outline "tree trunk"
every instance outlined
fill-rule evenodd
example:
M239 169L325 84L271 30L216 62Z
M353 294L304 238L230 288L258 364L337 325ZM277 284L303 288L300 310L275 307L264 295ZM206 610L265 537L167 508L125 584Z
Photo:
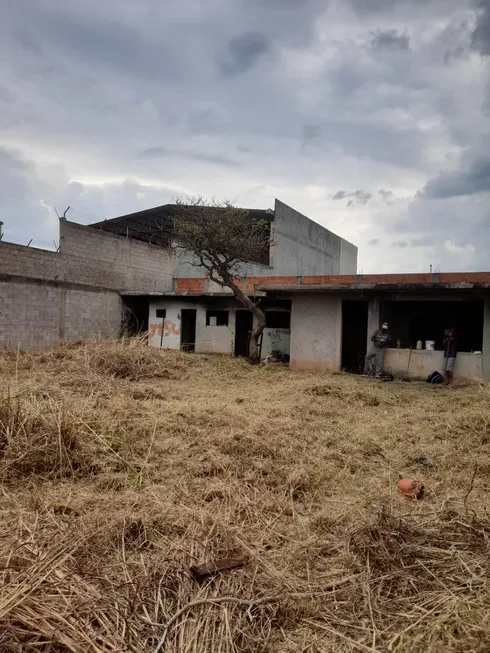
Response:
M236 298L242 305L253 313L257 320L257 323L250 336L249 349L249 362L257 365L260 361L260 355L258 343L260 337L266 325L266 320L264 312L235 284L233 279L229 273L225 271L220 271L220 275L223 280L224 285L231 289Z
M260 363L260 353L258 344L259 338L265 328L266 322L265 316L262 310L256 305L251 302L254 306L253 310L251 309L257 319L257 324L253 330L250 336L249 349L249 358L251 363L256 364Z

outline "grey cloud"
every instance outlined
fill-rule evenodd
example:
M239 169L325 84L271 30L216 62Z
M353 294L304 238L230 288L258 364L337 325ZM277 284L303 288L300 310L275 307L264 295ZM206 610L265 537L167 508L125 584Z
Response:
M384 201L388 203L392 200L394 199L394 195L392 191L386 190L381 188L378 192L381 197Z
M151 159L156 158L160 158L168 154L168 150L162 146L158 146L160 147L155 147L149 148L141 152L139 155L142 158L149 158Z
M462 196L473 195L482 192L490 192L490 158L480 157L462 169L461 168L451 172L441 173L436 177L428 181L420 193L421 196L429 199L458 197Z
M372 197L372 194L368 192L360 190L352 191L339 190L330 196L332 199L337 201L340 200L348 199L346 206L350 208L357 206L365 206L369 201Z
M412 201L400 216L393 216L389 224L390 231L413 247L428 248L426 254L423 250L417 253L417 261L426 256L425 262L439 265L442 271L488 270L488 251L490 251L490 211L487 196L464 196L457 198L427 199L420 196Z
M200 162L207 163L224 166L232 167L236 167L238 164L230 158L224 156L211 154L199 153L192 153L187 156L193 159Z
M372 238L374 239L369 240L367 244L369 245L367 246L376 246L380 244L380 240L376 238Z
M472 47L476 50L483 56L490 56L490 4L489 0L480 0L478 3L478 10L476 24L472 35L471 42Z
M404 249L408 247L431 247L434 245L434 241L432 237L428 236L420 236L422 237L413 238L408 241L402 240L395 241L391 243L391 247Z
M432 237L428 236L421 236L423 237L414 238L410 240L410 246L415 247L430 247L434 245L434 240Z
M66 8L43 12L39 5L31 8L22 19L23 26L14 29L12 37L24 46L34 51L40 47L33 34L43 35L44 50L61 51L67 56L110 68L120 73L131 73L149 79L174 78L183 72L180 57L176 57L173 50L168 48L163 42L152 36L143 34L135 28L118 21L116 16L112 19L101 17L86 16L81 12L71 12Z
M162 146L156 147L148 148L139 153L139 157L143 159L154 159L156 160L164 158L184 159L197 161L203 163L208 163L216 165L220 165L229 167L238 165L236 162L229 158L218 154L214 154L191 151L187 152L186 151L170 150Z
M305 125L303 128L303 145L313 142L319 139L321 135L321 131L319 125Z
M394 51L394 50L405 51L410 51L410 39L407 33L401 33L396 29L380 30L379 28L373 35L371 42L372 47L376 50L382 50L384 49Z
M234 75L248 71L261 57L270 51L272 46L270 41L267 36L260 32L247 32L230 40L227 46L226 52L220 63L221 72L225 75Z
M475 257L466 265L487 266L490 246L489 210L482 195L404 202L384 189L401 188L395 194L410 195L427 180L436 180L438 167L449 166L440 153L467 150L484 156L486 125L478 110L484 80L468 79L462 62L451 59L451 73L444 66L445 52L469 45L471 35L462 29L456 39L445 28L469 17L469 0L347 0L336 14L326 0L214 0L210 3L184 0L180 4L148 0L136 6L131 0L60 3L56 0L20 0L4 4L0 32L1 85L0 92L0 128L5 141L28 153L28 158L0 160L1 218L29 236L47 233L45 203L62 210L69 204L82 215L111 216L170 201L177 193L159 185L167 178L184 193L237 197L243 205L268 206L275 195L314 217L328 214L328 203L320 196L327 177L339 190L334 195L343 212L334 225L340 236L354 234L356 210L362 209L365 231L381 242L366 248L372 269L421 265L429 254L432 263L446 240L454 237L456 246L479 241ZM414 243L433 238L434 252ZM393 50L403 45L404 29L412 52ZM462 259L452 252L448 264L458 267ZM407 248L390 248L391 241L408 242ZM459 169L466 175L473 170L467 162ZM362 12L362 19L349 9L349 2ZM418 38L420 23L431 26ZM473 41L484 51L479 31ZM94 185L69 181L94 179ZM367 190L374 187L376 203ZM258 40L243 38L258 33Z
M20 44L25 49L39 55L43 53L43 48L39 43L29 32L22 28L12 30L12 38Z

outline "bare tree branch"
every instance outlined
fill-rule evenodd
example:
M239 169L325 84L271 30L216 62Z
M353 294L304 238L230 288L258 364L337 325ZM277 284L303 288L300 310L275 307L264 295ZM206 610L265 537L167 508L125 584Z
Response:
M240 264L246 264L252 261L258 262L268 260L270 244L270 223L263 219L253 219L248 212L235 207L229 202L218 202L215 198L207 202L199 196L189 204L177 202L174 217L174 232L178 247L193 254L199 266L207 271L210 279L222 287L229 288L239 303L252 312L256 318L256 325L250 337L250 360L255 363L259 362L258 340L265 326L265 315L255 302L253 302L237 283L237 279L240 275Z

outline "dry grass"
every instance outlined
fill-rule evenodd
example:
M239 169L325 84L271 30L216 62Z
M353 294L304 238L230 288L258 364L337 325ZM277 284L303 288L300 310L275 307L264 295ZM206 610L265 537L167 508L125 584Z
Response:
M277 653L345 653L359 651L406 653L481 652L490 650L490 521L486 512L490 465L490 391L487 385L444 389L416 383L385 383L341 375L295 373L278 366L252 368L242 361L150 350L138 342L64 345L37 354L0 352L0 652L68 652ZM239 555L249 560L245 566L198 583L189 571L191 565L218 557ZM423 502L408 503L396 490L399 475L418 477L427 485Z

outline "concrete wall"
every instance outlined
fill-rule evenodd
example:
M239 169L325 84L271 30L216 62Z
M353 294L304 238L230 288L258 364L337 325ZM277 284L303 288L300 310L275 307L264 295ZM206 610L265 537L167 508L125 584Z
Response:
M15 277L7 277L0 275L0 347L17 348L42 348L59 340L70 339L89 339L97 337L115 337L120 335L122 319L122 303L118 292L87 288L61 282L53 282Z
M483 337L483 375L484 379L490 381L490 299L486 299L484 305L484 314Z
M276 199L275 203L274 230L274 241L271 260L273 269L269 276L308 275L353 274L357 273L357 248L330 231L283 203Z
M263 332L261 359L265 359L269 355L275 350L279 351L283 354L291 355L290 354L291 329L275 328L265 328Z
M240 276L254 277L304 275L357 274L357 257L358 251L356 247L302 214L276 199L274 219L271 225L271 237L272 241L270 267L252 263L241 266L237 271ZM206 272L195 265L195 258L181 250L177 250L175 265L175 276L183 278L204 277Z
M60 250L66 281L80 283L123 291L165 292L173 290L174 260L174 250L154 246L144 242L127 238L60 219Z
M290 350L291 368L296 369L324 369L339 370L341 363L342 312L341 300L338 296L318 295L314 294L310 295L293 295L292 303L291 326L291 346Z
M207 352L233 354L234 348L235 324L235 305L227 305L211 306L210 309L229 310L229 326L206 326L206 313L208 306L202 302L183 302L182 300L169 298L151 302L149 313L149 346L173 349L180 349L181 319L181 309L196 309L196 352ZM163 329L163 339L162 336L162 318L156 318L156 309L166 309L166 317Z
M358 248L351 243L341 238L341 253L339 274L344 275L357 274L358 252Z
M394 374L402 374L414 378L426 378L431 372L438 371L442 373L443 369L443 365L444 351L412 350L411 355L409 349L398 349L388 348L385 353L384 368L385 370ZM453 375L455 379L478 379L483 377L483 358L482 354L458 352L456 358Z
M195 308L195 305L187 304L184 306L177 300L170 299L166 300L160 300L150 303L149 312L149 323L148 344L153 347L161 347L169 349L180 349L181 317L180 311L182 307ZM164 319L155 317L157 309L166 309L166 318Z
M218 353L234 355L236 316L237 305L233 302L213 304L212 300L204 301L183 301L177 298L164 298L151 302L149 310L149 345L153 347L161 347L171 349L180 349L181 321L181 309L196 308L196 353ZM290 329L266 328L263 333L262 351L261 358L265 359L273 350L278 350L285 354L290 354ZM212 326L206 325L206 314L207 310L229 310L228 326ZM166 309L166 320L156 317L156 309Z

